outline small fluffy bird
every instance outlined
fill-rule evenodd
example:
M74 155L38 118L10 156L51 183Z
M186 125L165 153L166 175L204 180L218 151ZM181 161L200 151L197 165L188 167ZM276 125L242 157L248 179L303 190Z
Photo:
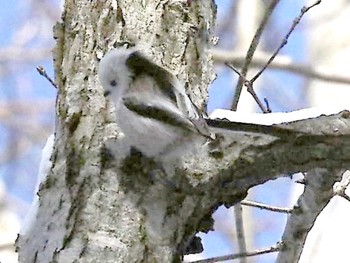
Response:
M115 106L117 123L123 132L130 147L135 148L147 157L156 158L163 158L171 155L181 157L183 151L190 151L196 141L204 144L208 139L212 139L205 121L195 106L186 94L183 86L174 75L148 58L134 47L131 48L121 47L108 52L101 60L99 66L98 73L100 82L104 89L104 93Z

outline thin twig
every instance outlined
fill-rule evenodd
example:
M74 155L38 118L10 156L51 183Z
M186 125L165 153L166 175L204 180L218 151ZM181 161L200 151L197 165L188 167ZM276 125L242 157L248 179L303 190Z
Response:
M52 85L53 86L57 89L55 90L58 90L58 87L54 81L50 78L46 72L46 70L41 66L37 66L36 68L40 75L46 78Z
M277 252L281 250L283 245L284 244L280 242L276 244L276 245L269 248L258 250L252 252L233 254L219 257L215 257L207 259L195 261L190 262L192 263L211 263L229 260L238 259L236 258L255 256L270 253Z
M246 77L244 76L236 69L230 64L229 63L225 63L225 65L232 69L235 73L239 75L240 79L244 80L243 81L244 86L248 87L247 88L247 91L251 94L254 99L263 113L268 113L270 112L260 100L255 92L253 87L251 81L246 79Z
M319 0L312 5L308 7L303 7L298 17L295 19L294 20L290 29L287 33L286 35L277 49L273 54L268 61L264 66L251 80L251 82L254 82L265 70L269 65L275 58L282 48L288 43L288 39L293 31L295 30L296 26L300 23L301 19L304 15L307 12L312 8L317 5L321 3L321 0Z
M272 111L270 107L268 99L267 99L265 96L264 101L266 105L266 108L268 113L271 113Z
M335 72L331 72L330 68L322 70L313 68L311 65L301 63L297 63L286 57L277 56L274 60L269 66L269 69L286 71L286 72L299 75L307 78L311 78L323 81L328 82L343 84L350 84L350 77L345 75L340 75ZM228 51L216 49L212 49L212 53L214 61L219 64L222 63L229 63L233 66L237 68L241 67L244 63L245 57L235 52ZM268 54L262 53L256 53L251 63L250 68L260 68L264 66L269 58Z
M258 208L270 211L289 214L294 210L289 208L284 208L272 206L264 204L257 202L245 200L244 200L240 202L242 206L243 205L244 205Z
M248 71L249 66L253 58L253 56L258 45L263 31L272 12L276 6L279 2L279 0L273 0L270 4L265 13L261 23L254 36L246 55L245 62L242 68L240 76L244 76L245 77ZM235 111L237 110L238 103L241 93L244 82L244 78L240 77L237 84L235 88L235 93L231 107L232 110Z

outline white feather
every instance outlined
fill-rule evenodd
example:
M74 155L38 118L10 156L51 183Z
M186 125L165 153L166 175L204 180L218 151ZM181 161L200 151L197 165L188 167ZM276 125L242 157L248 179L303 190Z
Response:
M180 150L188 150L192 148L190 142L194 142L200 139L202 143L208 135L205 134L206 126L202 127L197 127L197 122L192 120L202 118L186 94L184 89L176 77L139 53L135 48L128 49L124 48L119 48L111 51L104 56L101 61L99 67L99 74L100 82L109 98L115 105L117 123L120 127L128 141L129 145L136 148L148 157L163 157L167 155L178 155ZM135 63L127 63L131 55L134 55ZM136 110L130 109L130 103L133 108L134 106Z

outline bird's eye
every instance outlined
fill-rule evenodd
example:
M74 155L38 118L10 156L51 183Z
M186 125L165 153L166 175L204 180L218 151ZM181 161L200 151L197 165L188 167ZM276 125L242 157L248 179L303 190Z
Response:
M113 87L117 85L117 82L114 80L113 79L110 83L111 87L112 85Z

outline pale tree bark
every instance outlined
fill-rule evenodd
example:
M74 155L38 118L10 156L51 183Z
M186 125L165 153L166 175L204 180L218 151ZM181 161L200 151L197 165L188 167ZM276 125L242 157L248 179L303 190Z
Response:
M215 7L211 0L197 1L122 1L108 0L106 1L66 1L61 21L54 27L54 36L57 42L54 53L56 81L59 88L57 100L57 120L55 130L55 147L51 158L52 167L45 182L41 184L39 195L39 209L35 221L29 231L18 238L19 258L20 262L137 262L169 262L176 261L184 251L202 217L196 215L200 203L189 196L172 193L170 197L167 189L151 184L145 185L145 179L132 173L124 174L118 170L104 166L106 161L101 154L106 138L118 137L117 129L112 113L107 111L106 102L96 76L98 61L106 51L112 48L118 42L128 41L132 43L137 43L142 50L179 77L186 85L188 92L199 107L204 109L207 92L206 88L213 78L209 48L215 13ZM190 217L194 224L189 223Z

